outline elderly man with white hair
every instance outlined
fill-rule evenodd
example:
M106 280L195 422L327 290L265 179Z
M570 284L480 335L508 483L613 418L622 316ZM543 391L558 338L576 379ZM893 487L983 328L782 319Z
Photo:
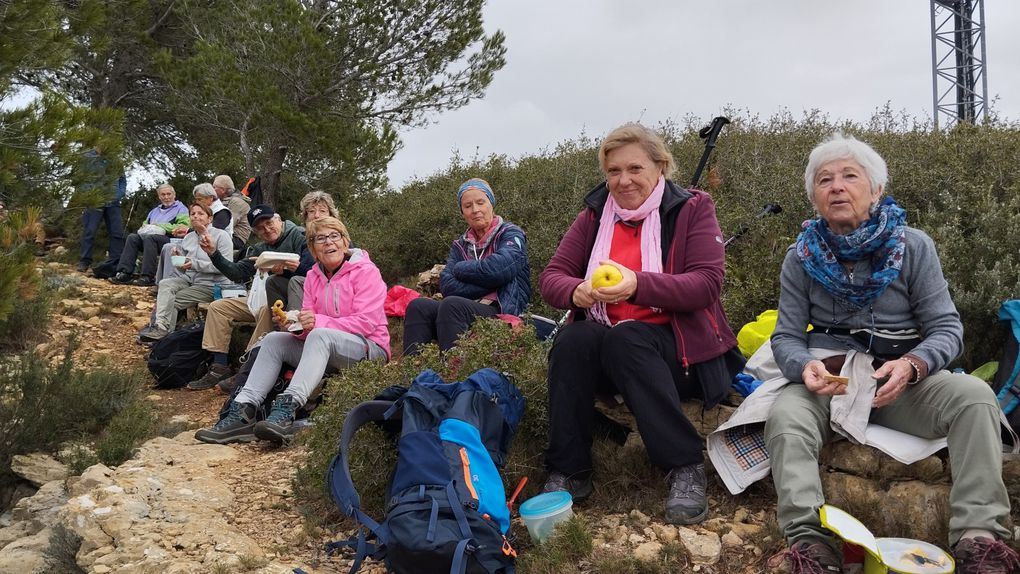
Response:
M251 227L247 221L247 216L251 208L249 199L235 189L233 181L229 176L220 174L213 179L212 186L221 202L230 210L232 216L233 230L232 240L235 251L243 249L251 234Z

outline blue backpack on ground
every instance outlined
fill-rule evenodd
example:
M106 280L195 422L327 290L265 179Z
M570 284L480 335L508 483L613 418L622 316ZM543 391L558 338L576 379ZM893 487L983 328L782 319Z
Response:
M1006 323L1008 327L1008 332L997 372L992 382L992 388L996 392L999 403L1011 426L1015 430L1020 429L1020 396L1020 361L1017 356L1020 352L1020 308L1020 300L1006 300L999 309L998 316L999 320Z
M481 369L462 382L446 383L434 371L426 370L416 377L409 389L396 401L372 400L354 407L345 420L338 453L331 463L326 478L333 498L342 512L359 522L357 537L327 545L330 552L349 546L357 551L350 573L356 573L365 557L385 560L388 571L406 574L513 574L516 554L506 537L510 522L503 482L497 470L505 465L509 447L525 408L525 398L507 377L492 369ZM349 444L356 431L367 422L394 420L399 416L402 424L398 447L398 458L388 493L385 519L381 523L361 511L359 496L352 483L349 467Z

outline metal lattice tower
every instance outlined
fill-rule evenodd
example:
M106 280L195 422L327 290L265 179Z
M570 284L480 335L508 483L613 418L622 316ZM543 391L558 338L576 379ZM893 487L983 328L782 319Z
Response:
M933 101L935 128L943 127L949 128L962 121L973 123L979 116L988 118L985 34L984 0L931 0L932 54L933 76Z

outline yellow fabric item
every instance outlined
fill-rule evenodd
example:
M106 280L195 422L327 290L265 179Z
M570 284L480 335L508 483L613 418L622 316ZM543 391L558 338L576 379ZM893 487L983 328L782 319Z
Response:
M778 311L774 309L770 309L765 311L758 315L755 321L745 324L740 330L737 336L738 346L741 353L746 357L750 357L764 342L768 340L776 326L778 315Z

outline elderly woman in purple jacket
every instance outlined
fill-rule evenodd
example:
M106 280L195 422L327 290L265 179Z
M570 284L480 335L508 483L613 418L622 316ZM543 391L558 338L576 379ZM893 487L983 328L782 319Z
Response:
M586 195L584 208L568 230L540 279L541 296L552 306L574 310L574 321L563 328L554 341L549 360L550 443L545 457L549 475L542 491L568 491L577 502L592 494L592 429L595 395L620 393L634 415L651 461L668 472L670 492L665 504L665 518L670 523L691 524L703 521L708 513L702 439L681 410L681 400L699 397L709 409L722 398L744 363L719 301L724 277L724 250L713 201L707 193L677 186L669 180L675 162L660 137L646 127L631 123L612 130L599 149L599 163L607 179ZM616 267L623 277L618 284L594 288L590 280L595 269L604 264Z

